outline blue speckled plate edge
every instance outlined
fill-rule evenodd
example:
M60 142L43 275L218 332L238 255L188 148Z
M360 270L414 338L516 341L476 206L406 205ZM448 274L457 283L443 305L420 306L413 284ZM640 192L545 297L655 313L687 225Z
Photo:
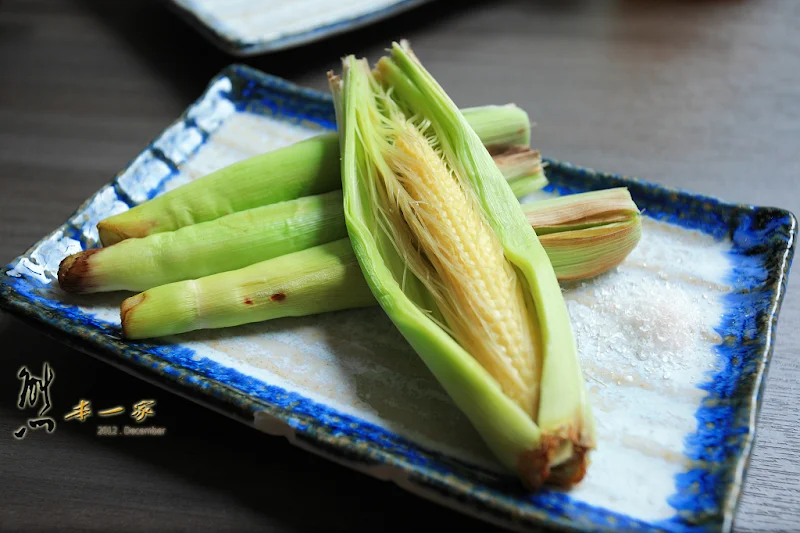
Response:
M769 312L761 317L764 345L752 359L756 364L736 399L740 400L732 418L746 420L745 433L722 465L714 465L712 475L725 474L725 478L716 477L721 494L716 508L722 510L709 514L693 503L685 508L684 521L656 524L650 524L585 506L586 519L578 519L542 509L515 508L509 499L496 497L457 475L448 475L402 462L380 450L359 449L358 443L343 443L322 427L305 434L293 432L291 439L337 461L365 465L361 470L391 465L405 481L397 483L414 492L436 492L438 501L506 526L526 526L547 525L576 530L679 530L730 531L755 430L754 423L764 384L763 378L771 354L777 320L796 240L797 225L793 216L784 210L729 204L715 199L653 185L633 179L584 169L560 162L550 161L549 173L557 188L565 192L622 185L628 186L637 202L680 202L681 209L671 215L666 211L655 218L666 218L685 226L701 228L723 215L731 219L727 224L736 243L735 225L754 224L757 216L769 221L778 221L777 226L769 228L776 240L771 256L778 260L769 270L768 284L758 286L767 289ZM45 329L49 333L80 349L133 373L173 390L172 383L182 384L181 394L246 422L258 411L285 422L297 415L253 399L226 385L182 369L178 372L146 352L130 346L106 332L69 326L60 314L41 309L13 289L3 271L0 275L0 306ZM271 87L310 101L318 106L331 105L327 95L304 89L246 67L232 65L212 82L227 77L244 79L256 85ZM743 228L741 238L752 240L753 232L763 231L763 220L753 228ZM696 218L687 218L684 207L695 210ZM176 123L186 120L192 105ZM90 199L77 212L89 205ZM372 473L383 479L388 476ZM763 243L755 240L756 247Z
M178 0L166 0L167 6L184 19L205 37L221 50L232 55L243 57L279 51L299 46L360 28L396 15L428 2L432 0L399 0L395 4L358 16L293 34L288 34L274 39L266 40L245 41L237 37L233 31L221 20L200 8Z

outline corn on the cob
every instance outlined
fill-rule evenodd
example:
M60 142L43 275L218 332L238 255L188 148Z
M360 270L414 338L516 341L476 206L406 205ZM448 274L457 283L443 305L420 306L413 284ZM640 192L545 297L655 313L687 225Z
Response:
M131 339L165 336L203 328L220 328L290 316L299 316L344 308L374 305L374 300L364 281L348 239L340 240L272 259L266 269L259 263L234 272L225 272L194 280L159 286L125 300L121 306L121 320L124 337ZM247 279L246 283L233 283L236 277Z
M238 325L262 320L265 316L261 306L269 306L269 318L306 315L377 304L363 279L360 269L352 268L331 271L327 244L277 258L263 261L243 269L228 271L208 279L172 283L168 288L158 287L126 300L121 318L126 338L138 339L178 334L199 329ZM522 205L529 219L546 221L551 232L540 239L559 280L585 279L603 272L620 263L636 245L640 236L640 218L636 207L625 188L569 196L585 206L585 211L571 209L572 204L560 198ZM292 302L292 306L276 306L269 300L261 300L242 308L238 294L257 283L264 293L284 295L284 299ZM344 237L336 246L338 259L345 265L354 265L356 260L348 239ZM583 212L593 212L596 219L591 227L567 230L577 221L584 219ZM313 286L309 287L297 283L287 286L287 274L300 271ZM327 298L329 287L351 287L350 291L339 295L336 299ZM230 301L230 307L202 305L198 302L211 302L215 296ZM620 222L603 223L602 218L617 220L620 212L628 212L628 217ZM599 204L608 206L605 212L591 201L594 196ZM214 317L205 316L203 309L214 309ZM230 316L223 315L224 309L233 309Z
M343 78L330 77L340 135L345 220L353 249L369 287L384 310L478 430L503 465L517 472L529 486L536 487L548 479L552 467L560 472L551 479L564 483L577 482L585 473L586 451L594 446L594 427L567 311L552 266L512 192L461 113L405 45L394 44L390 57L381 58L373 75L365 61L345 58Z
M341 188L338 139L336 134L323 134L281 149L252 157L219 170L124 212L101 221L98 226L101 242L107 246L128 238L140 237L176 229L248 209L301 197L333 191ZM513 105L471 108L464 110L463 114L493 152L499 153L516 146L528 146L530 139L530 122L525 111ZM524 192L542 184L543 174L540 167L534 174L514 176L511 181L516 190Z

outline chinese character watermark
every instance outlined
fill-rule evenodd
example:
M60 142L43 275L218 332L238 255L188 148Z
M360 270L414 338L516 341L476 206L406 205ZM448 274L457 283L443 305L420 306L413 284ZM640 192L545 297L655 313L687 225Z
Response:
M17 375L21 383L17 406L21 410L39 408L37 418L29 418L26 425L13 432L14 437L19 440L23 439L29 429L33 430L44 428L50 434L56 429L56 422L51 416L44 416L52 407L50 388L55 377L55 373L48 363L44 363L41 376L36 376L25 366L21 367ZM94 416L105 418L126 414L126 407L119 405L94 411L90 400L81 399L63 417L63 421L77 421L82 423ZM123 435L128 436L163 436L167 428L151 426L124 426L121 431L117 425L98 425L96 435L107 436ZM133 404L129 415L138 425L150 417L155 417L156 400L144 399Z
M50 387L56 375L48 363L44 362L41 377L34 376L26 366L21 367L17 375L22 382L17 407L21 410L28 408L36 408L37 404L41 403L41 408L38 412L38 418L28 418L27 427L23 426L13 433L15 439L23 439L28 429L34 430L44 427L49 434L55 430L56 424L53 418L44 416L52 407L50 396Z

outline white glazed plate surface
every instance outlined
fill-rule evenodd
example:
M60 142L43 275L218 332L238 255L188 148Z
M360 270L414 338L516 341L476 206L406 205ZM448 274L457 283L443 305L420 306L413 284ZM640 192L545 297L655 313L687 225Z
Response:
M395 15L424 3L430 0L200 0L168 0L168 4L216 45L229 53L240 56L246 56L286 49L352 30Z

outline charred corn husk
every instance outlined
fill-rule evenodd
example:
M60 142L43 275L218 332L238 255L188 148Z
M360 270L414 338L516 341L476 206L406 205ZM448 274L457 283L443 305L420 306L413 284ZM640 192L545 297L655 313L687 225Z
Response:
M323 134L281 149L252 157L228 166L124 212L101 221L97 226L102 244L107 246L128 238L139 237L173 230L251 208L341 189L338 139L336 134ZM530 141L530 122L525 111L513 105L479 107L464 110L464 115L489 149L498 154L512 147L528 146ZM512 186L523 194L541 185L545 177L540 166L534 174L517 174L511 180ZM514 160L508 158L509 172L514 170Z
M382 58L373 74L364 60L346 57L342 77L330 76L340 136L345 221L354 252L367 283L382 308L469 419L502 464L517 473L528 486L536 487L549 480L570 485L583 477L587 462L586 452L594 446L594 426L567 310L553 267L512 192L478 138L450 99L405 45L394 44L390 57Z
M348 239L336 241L272 259L267 269L260 263L232 272L224 272L199 279L159 286L126 299L121 306L121 320L124 336L129 339L136 339L165 336L198 329L227 327L289 316L300 316L350 307L354 308L374 305L374 299L366 285Z
M164 284L225 272L346 237L341 190L255 208L177 230L124 241L108 247L79 252L62 260L58 277L61 288L72 293L104 292L118 290L142 291ZM638 242L640 231L638 211L627 190L600 191L526 204L522 207L537 233L547 233L540 238L560 281L593 277L619 264Z
M326 244L273 259L265 260L243 269L229 271L207 278L177 282L150 290L126 300L121 317L123 329L127 338L136 339L178 334L200 329L230 326L289 316L303 316L323 312L377 305L359 268L352 268L357 262L348 239L344 237L334 245ZM611 201L606 190L570 196L587 207L585 211L577 211L561 198L521 205L529 219L546 221L551 232L540 239L559 280L585 279L618 265L635 246L641 234L638 210L625 189L614 189L610 196L627 202ZM240 295L256 286L259 293L284 295L278 301L268 298L252 299L246 305ZM593 226L581 229L561 230L575 225L584 212L594 212L598 219ZM603 218L602 211L588 199L593 197L606 206L612 222L606 224L598 220ZM298 272L310 286L292 281L290 273ZM335 299L327 297L337 287L348 287L349 291L339 291ZM209 305L214 298L221 298L229 304ZM623 221L616 221L621 211L629 213ZM337 264L348 265L340 269ZM214 316L206 315L210 309ZM287 301L292 305L278 304Z

